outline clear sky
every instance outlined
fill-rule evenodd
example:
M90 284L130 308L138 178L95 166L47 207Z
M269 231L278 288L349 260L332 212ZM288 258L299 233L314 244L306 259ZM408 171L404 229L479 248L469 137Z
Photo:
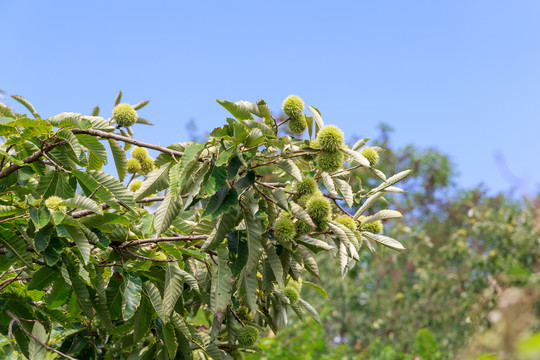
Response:
M540 188L540 1L453 0L449 1L292 1L25 1L1 0L0 4L2 47L0 58L0 90L27 97L44 117L64 111L88 113L98 104L104 116L110 116L113 100L120 89L125 93L123 100L132 104L145 99L152 102L138 114L156 123L154 127L139 126L135 133L139 139L164 144L188 140L185 124L193 118L202 131L223 125L228 113L214 101L219 98L235 101L265 99L276 112L287 95L294 93L321 110L325 123L338 125L348 134L374 138L377 124L384 122L394 127L394 145L413 143L422 147L434 147L449 154L458 167L460 185L471 186L483 182L495 191L508 189L511 184L497 162L495 154L502 154L508 172L519 179L520 192L531 194ZM3 99L15 108L14 100Z

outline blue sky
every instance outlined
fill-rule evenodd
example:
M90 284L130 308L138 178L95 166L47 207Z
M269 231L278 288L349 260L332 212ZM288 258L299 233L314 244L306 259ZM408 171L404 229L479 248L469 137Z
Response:
M165 144L188 140L185 124L193 118L201 130L210 130L224 123L228 113L214 101L219 98L235 101L265 99L276 112L287 95L294 93L320 109L326 124L336 124L347 133L369 138L377 135L376 125L383 121L395 129L393 139L396 146L412 143L422 147L434 147L449 154L458 167L460 185L471 186L484 182L494 191L507 190L512 184L496 162L496 154L502 154L508 172L518 179L519 192L530 194L540 189L540 100L540 1L455 0L451 1L191 1L106 1L81 2L65 1L0 1L2 47L0 62L0 90L27 97L44 117L64 111L88 113L98 104L104 116L110 116L113 101L119 89L125 93L123 100L133 104L146 98L152 102L138 114L156 123L154 127L139 126L135 135L142 140Z

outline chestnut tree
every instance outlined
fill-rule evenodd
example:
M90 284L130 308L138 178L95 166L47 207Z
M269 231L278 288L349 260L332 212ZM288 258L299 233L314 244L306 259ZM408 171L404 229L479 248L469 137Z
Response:
M369 212L374 203L387 203L386 194L405 192L394 185L411 173L407 170L388 177L376 168L381 148L364 146L368 140L360 140L351 148L344 145L344 133L334 125L324 125L320 111L292 95L282 103L285 116L275 117L263 100L256 103L217 100L230 114L224 126L213 129L205 143L175 143L167 147L135 140L133 129L152 124L137 114L148 102L131 105L122 102L119 93L110 119L100 117L98 106L88 115L65 113L42 119L28 100L19 96L11 96L27 108L27 114L19 114L0 103L0 224L0 352L2 358L137 359L240 359L244 352L257 352L259 332L283 328L289 316L319 318L316 310L298 292L304 285L325 296L314 254L320 251L332 252L343 277L359 259L359 251L378 251L380 246L403 250L401 243L383 234L382 220L403 217L398 211L387 209ZM376 186L363 187L351 170L360 169L378 180ZM114 163L116 175L104 171L107 163ZM289 135L279 131L286 126ZM158 154L154 159L147 150Z

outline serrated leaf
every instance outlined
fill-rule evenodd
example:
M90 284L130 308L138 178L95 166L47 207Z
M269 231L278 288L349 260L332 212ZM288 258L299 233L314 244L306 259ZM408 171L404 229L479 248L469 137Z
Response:
M134 315L136 310L139 305L141 299L142 287L142 282L140 278L132 275L127 275L129 276L125 276L122 307L123 311L123 316L124 320L128 320Z
M273 196L276 201L278 206L287 211L289 211L287 195L283 190L279 189L274 189L272 193L273 193Z
M44 206L42 206L38 208L32 206L29 210L30 217L32 220L36 228L36 230L38 230L42 228L49 222L50 218L50 213L48 209ZM3 213L2 216L6 216ZM3 207L0 207L0 211L1 209Z
M147 281L144 285L144 287L154 309L160 318L164 320L167 318L164 314L161 296L159 291L155 285L149 281Z
M356 212L353 217L356 220L380 198L385 194L381 192L382 193L377 193L367 198L366 200Z
M215 315L219 322L226 312L226 308L230 301L232 288L231 278L232 274L230 269L227 265L228 252L225 246L221 246L217 248L218 256L218 264L216 272L212 277L210 302L211 308Z
M71 239L76 243L78 249L82 256L84 263L88 264L90 258L91 248L90 244L81 229L73 226L67 225L63 225L69 234Z
M366 167L370 167L370 164L368 160L361 154L359 152L348 149L341 149L341 150L355 161L361 165Z
M321 175L321 177L326 188L329 192L329 194L333 196L337 196L337 193L334 185L334 181L331 176L327 173L326 172L322 172Z
M332 249L335 247L330 245L324 241L314 238L310 237L306 235L302 235L298 240L298 241L307 245L310 245L327 251Z
M4 246L22 261L29 269L33 269L32 259L29 252L28 253L26 249L27 245L25 241L14 233L12 230L0 227L0 243Z
M353 151L356 151L365 145L369 139L358 139L360 140L356 141L352 148Z
M119 181L123 181L127 172L127 161L126 154L122 147L118 143L115 139L108 139L111 150L115 164L118 175Z
M58 137L59 137L67 141L69 145L70 146L77 157L78 158L80 158L82 151L81 145L80 144L77 138L71 131L67 130L63 130L58 132Z
M59 275L58 270L47 266L43 266L37 271L33 275L31 280L28 285L28 290L43 290L56 279Z
M345 181L338 178L335 178L334 180L340 192L344 198L347 204L350 208L352 208L354 204L354 195L351 187L348 182Z
M326 292L322 286L318 284L311 282L307 281L303 281L302 284L307 286L310 287L318 292L327 299L328 299L328 296Z
M240 220L240 212L236 209L233 210L222 215L215 228L207 239L203 244L200 251L205 251L215 249L225 238L228 233L237 225Z
M38 116L33 106L28 100L21 96L17 95L11 95L11 97L20 103L28 109L33 116L37 118Z
M244 219L246 227L247 232L248 252L248 257L246 267L247 271L256 270L262 253L262 237L263 231L260 220L253 218L251 215L244 212Z
M93 200L89 198L78 195L76 197L68 199L63 200L60 205L75 208L89 210L94 212L100 214L102 213L102 209L101 205L97 203Z
M42 345L31 337L28 345L29 359L32 360L43 360L47 358L47 349ZM32 333L33 337L46 344L48 339L48 335L43 325L39 322L35 322L33 326Z
M362 235L369 239L377 242L383 245L391 248L397 250L404 250L405 248L403 245L396 240L390 237L383 235L375 234L368 232L363 231Z
M229 101L223 100L217 100L217 102L230 112L233 116L239 120L253 119L252 114L251 116L250 108L254 108L254 106L249 106L250 103L243 101L239 101L235 103Z
M278 255L277 255L275 247L270 241L267 237L263 242L265 251L267 258L268 262L277 281L279 286L283 286L283 268Z
M383 183L374 189L371 190L372 194L383 190L393 185L409 176L412 172L412 170L408 169L410 170L406 170L394 175L389 178Z
M170 191L168 191L165 196L164 199L154 213L154 226L156 230L156 235L159 236L163 233L168 230L172 222L178 215L182 207L182 200L180 196L175 198L172 196Z
M169 171L173 164L171 163L162 166L150 173L148 175L146 179L141 186L134 195L135 201L138 201L148 196L164 189L169 186Z
M166 266L166 274L164 288L164 292L162 304L163 304L163 313L166 318L169 318L171 315L176 303L181 295L183 290L183 277L179 270L179 266L177 262L168 262Z
M123 184L109 174L99 171L93 170L89 170L87 173L100 185L109 192L119 201L126 207L133 211L136 211L136 206L133 197L133 193L126 188Z
M146 335L149 330L151 326L152 321L153 313L152 305L149 300L146 296L142 296L139 306L135 314L134 321L134 342L137 343Z
M291 212L292 214L302 221L303 221L309 225L314 228L316 228L316 227L313 221L309 215L306 210L305 210L299 205L294 202L290 201Z
M171 322L168 322L163 325L162 329L163 333L163 338L165 346L168 352L169 357L170 359L174 359L178 346L178 345L175 333L174 326Z
M315 123L315 129L314 136L316 137L320 129L324 128L324 124L319 110L316 108L312 106L307 106L308 109L312 115Z
M363 224L369 223L372 222L379 220L390 219L394 219L403 218L403 216L400 212L396 210L384 209L385 210L381 210L375 214L367 217L363 222Z
M296 180L300 182L302 181L302 173L293 161L289 159L282 159L278 161L275 164L289 174Z
M321 323L320 317L314 307L312 306L306 301L302 299L300 299L299 298L298 303L304 307L313 318L313 319L319 323Z

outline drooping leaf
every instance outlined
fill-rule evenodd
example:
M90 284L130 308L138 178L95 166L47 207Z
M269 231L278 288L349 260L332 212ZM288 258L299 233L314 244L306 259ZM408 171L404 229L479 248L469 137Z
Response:
M123 312L123 316L124 320L128 320L134 315L137 308L141 300L142 286L142 282L140 278L136 276L130 275L132 276L126 276L124 282L124 290L122 306Z
M115 163L118 176L119 180L123 181L127 172L127 161L126 154L122 147L118 143L115 139L109 139L108 140Z
M217 248L218 256L218 265L215 273L212 277L211 292L210 302L211 308L219 322L222 317L226 313L226 308L230 301L232 287L231 280L232 274L226 262L227 261L228 253L225 246L221 246Z
M164 199L156 210L154 214L154 226L158 237L160 235L168 229L174 219L176 218L180 211L182 206L182 199L179 197L175 198L172 196L170 190L166 194Z
M29 359L32 360L45 360L47 356L47 349L41 344L37 341L31 338L28 345ZM42 342L46 344L48 339L48 335L46 331L44 326L39 322L35 322L32 329L32 336Z
M179 298L182 293L183 287L183 277L179 270L180 270L177 262L168 262L166 268L166 275L165 279L163 299L162 303L163 309L163 313L166 318L170 317L175 306Z

